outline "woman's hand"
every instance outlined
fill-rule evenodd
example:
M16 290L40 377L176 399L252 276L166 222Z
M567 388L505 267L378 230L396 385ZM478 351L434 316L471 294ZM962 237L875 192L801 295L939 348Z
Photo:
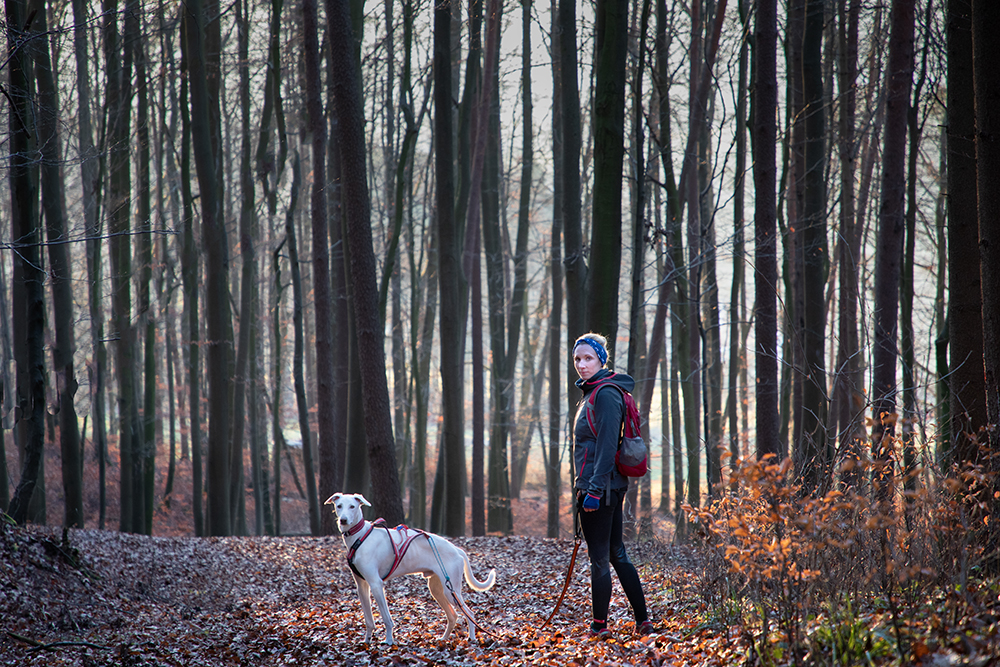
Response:
M600 497L589 493L583 499L582 507L585 512L590 512L598 510L600 506Z

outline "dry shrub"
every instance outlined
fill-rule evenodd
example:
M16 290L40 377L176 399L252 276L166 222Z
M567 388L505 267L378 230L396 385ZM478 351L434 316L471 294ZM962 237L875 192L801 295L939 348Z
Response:
M848 664L853 658L844 653L859 652L864 659L891 651L905 664L912 624L904 620L918 606L933 600L950 608L956 619L996 603L996 595L982 585L983 564L996 556L989 537L992 506L996 505L994 478L983 465L967 465L942 476L924 468L909 473L924 486L902 485L888 502L874 502L867 487L843 487L810 496L792 478L792 462L769 459L738 463L722 496L704 508L685 507L689 521L706 544L705 594L727 624L742 624L742 636L754 638L749 652L765 664L804 659L812 664ZM881 630L857 622L858 615L870 611L883 621ZM832 662L816 658L825 651L835 656Z

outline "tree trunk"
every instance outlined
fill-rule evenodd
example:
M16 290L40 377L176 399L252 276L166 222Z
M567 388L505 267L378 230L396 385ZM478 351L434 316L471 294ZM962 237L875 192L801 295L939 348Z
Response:
M776 221L776 142L777 80L776 76L777 42L777 0L759 0L755 19L754 48L755 93L752 106L752 141L755 200L754 224L755 230L755 294L756 304L755 323L756 427L757 459L763 459L769 455L780 457L778 398L777 293L778 288Z
M241 267L239 325L235 377L233 385L232 448L234 465L242 467L244 434L251 423L245 417L254 404L254 389L250 382L250 364L256 364L256 359L250 355L251 337L257 325L254 295L257 280L256 251L254 241L255 195L251 167L250 122L250 90L247 52L249 41L246 4L240 2L237 6L237 23L239 59L239 105L241 110L240 179L240 198L239 230ZM261 494L260 461L251 437L251 467L255 501L255 518L256 534L261 534L263 529L263 498ZM231 485L233 507L237 506L244 484Z
M329 239L325 163L327 136L320 86L321 82L317 8L314 0L302 2L306 75L305 81L308 116L308 127L312 142L312 178L311 215L317 394L317 429L320 460L329 459L335 447L335 433L338 426L335 422L334 381L333 322L331 284L328 243ZM322 534L334 534L336 529L331 512L321 529L318 503L339 490L339 481L320 474L320 493L317 497L317 531Z
M137 168L137 219L135 227L143 232L137 237L138 279L138 308L137 331L144 330L142 355L143 379L141 420L138 424L137 456L135 486L137 531L151 535L155 493L156 418L156 395L157 371L155 354L156 334L156 317L152 310L151 286L152 280L153 255L149 132L149 100L144 41L142 37L141 18L135 5L126 12L126 24L125 41L133 51L137 99L136 136L138 145Z
M434 121L436 200L439 268L442 407L443 419L440 445L443 449L439 458L446 466L436 474L445 482L443 505L446 512L441 529L446 535L459 536L465 534L464 499L464 419L462 382L461 333L462 329L460 295L461 268L458 250L458 237L454 217L454 184L452 151L451 10L450 3L444 2L434 6L434 45L433 49L435 110Z
M805 122L804 126L805 142L802 253L804 281L802 323L803 359L806 375L802 381L801 440L797 443L799 475L807 492L819 491L828 474L829 459L826 440L827 382L825 365L826 311L824 292L828 268L828 243L825 224L826 206L826 131L822 53L824 18L824 0L807 0L805 8L802 67Z
M33 63L26 50L19 48L21 38L20 29L25 25L26 5L22 2L12 0L6 3L6 19L8 47L12 57L8 60L10 92L13 102L9 113L11 224L13 238L19 239L20 251L14 254L14 323L24 323L19 327L23 337L15 331L15 356L19 370L16 391L20 415L17 425L18 437L23 444L20 478L8 511L15 522L22 523L29 519L44 522L44 516L29 516L29 507L39 478L43 455L45 406L44 379L44 276L41 270L41 224L38 205L37 151L31 109L33 81L31 75Z
M208 533L216 537L231 534L230 511L230 382L232 349L228 278L229 254L222 213L221 188L216 171L216 152L219 118L211 114L212 101L209 97L209 58L212 54L212 45L218 45L219 21L208 21L201 0L193 0L186 5L187 41L191 87L192 136L202 209L202 230L206 259L206 281L207 364L209 385L208 477Z
M560 92L562 99L562 221L564 252L567 349L571 347L576 338L586 332L587 323L585 290L587 275L587 268L583 258L583 248L581 210L581 179L580 172L581 138L580 101L578 81L578 60L576 30L576 4L574 0L558 0L558 45L553 47L560 50ZM567 354L567 413L572 418L580 391L574 386L575 374L571 360ZM575 477L571 458L571 479Z
M891 497L895 464L893 446L896 416L896 372L899 286L904 220L906 121L913 68L914 10L915 0L894 0L891 18L888 69L889 78L883 156L882 189L876 251L873 324L872 413L873 426L872 451L876 464L874 485L877 500L885 502Z
M131 187L130 162L127 148L130 144L130 111L132 51L122 45L125 40L118 38L117 11L107 13L105 32L105 50L109 71L107 93L109 145L114 147L109 154L108 206L113 299L114 321L118 334L115 365L118 378L118 403L120 474L120 530L127 532L140 532L141 498L136 497L140 461L137 455L142 429L136 430L131 414L136 411L137 391L134 381L136 368L134 332L131 309L131 248L129 227Z
M191 435L193 524L196 536L204 536L206 532L203 504L204 481L203 476L201 402L200 308L200 271L194 219L190 164L191 142L191 121L188 102L189 76L181 77L180 108L182 119L181 162L180 177L184 226L182 258L182 270L185 316L188 332L188 352L189 430ZM185 75L189 71L188 62L187 36L189 29L186 21L181 23L182 60L181 69Z
M327 144L328 154L328 201L331 286L331 296L333 311L334 339L347 342L348 351L353 350L351 319L348 297L348 280L344 239L345 225L343 221L340 149L336 133L337 117L334 105L334 86L333 77L327 77L327 107L330 119ZM345 472L348 447L348 433L351 411L349 403L351 362L351 354L338 354L333 357L333 386L334 404L337 415L335 419L332 447L321 460L321 486L328 484L339 490L345 490ZM329 515L329 521L336 521L335 513L329 512L323 516ZM333 57L331 51L325 48L328 59ZM323 482L325 476L330 482Z
M730 317L729 336L729 377L725 411L728 416L730 465L735 467L741 459L739 417L737 399L740 371L745 358L739 341L744 315L741 309L742 297L744 292L745 232L745 198L746 152L748 55L750 38L749 13L742 0L738 4L744 35L740 45L736 115L735 158L735 191L733 197L734 230L733 245L733 271L729 310Z
M987 424L984 354L984 330L982 318L982 288L980 264L974 260L980 256L977 193L972 23L971 18L972 0L948 0L947 40L948 44L947 70L948 150L948 257L950 372L951 395L949 432L952 445L946 464L977 460L978 430Z
M1000 58L990 40L1000 26L1000 5L980 0L972 0L972 29L976 123L976 158L978 191L979 239L982 281L982 323L983 331L987 422L991 427L989 443L993 455L992 470L996 474L1000 465L996 459L1000 437L995 429L1000 423L1000 239L997 232L1000 227L1000 195L996 188L1000 174ZM997 508L998 496L994 494L993 509ZM995 570L997 559L995 554L992 558ZM994 527L991 531L995 537L998 529ZM1000 482L994 479L995 491Z
M104 318L99 315L102 298L100 224L97 219L97 190L99 186L96 154L94 150L91 120L91 104L87 31L75 30L74 35L78 108L78 138L84 223L87 234L86 250L88 283L88 310L90 317L90 330L93 349L93 360L87 371L90 387L92 434L98 466L99 508L98 528L103 529L105 524L106 496L105 474L107 442L104 385L107 359L103 327ZM82 0L72 0L74 21L78 26L88 20L85 4Z
M549 272L551 295L551 304L548 321L548 408L549 412L548 429L549 447L545 471L547 498L547 537L558 538L560 534L559 516L561 487L561 466L560 453L562 438L561 380L560 369L565 367L565 351L560 342L562 322L563 292L563 268L561 247L564 203L563 189L565 185L563 139L564 129L563 117L562 50L560 45L562 39L557 0L551 0L552 40L553 105L552 114L552 150L553 172L552 218L549 253Z
M845 6L845 0L838 0L839 55L840 61L838 85L841 105L839 117L840 199L840 231L837 246L839 273L838 343L834 381L833 400L836 429L839 434L841 454L849 463L844 467L843 479L852 485L857 482L859 471L861 428L860 417L863 413L864 399L861 370L862 366L857 324L859 258L855 250L861 245L856 222L855 168L858 153L855 140L858 31L860 0L849 0L849 6Z
M622 182L624 147L624 101L628 27L627 3L611 0L598 0L596 5L595 58L596 82L594 92L594 164L593 217L586 300L588 330L604 334L609 342L609 362L614 360L618 325L619 282L621 269Z
M352 34L346 0L327 0L328 29L335 72L342 74L335 83L334 98L338 119L338 127L341 155L344 211L347 224L347 242L350 272L354 279L354 309L361 367L367 369L385 369L384 342L378 308L378 289L375 274L375 259L372 244L370 208L365 171L366 159L360 83L355 55L351 48ZM373 510L391 524L401 522L404 517L396 464L387 380L383 372L365 372L362 377L365 423L374 499Z
M55 335L55 344L52 351L58 406L62 478L64 494L64 526L84 528L81 442L74 399L77 388L73 359L76 347L73 327L74 311L71 289L71 271L67 247L65 196L61 175L62 155L61 139L58 132L58 106L53 64L50 57L48 40L35 40L36 48L32 48L38 89L38 113L37 117L41 171L41 197L46 223ZM36 16L39 33L46 34L46 12L41 11Z

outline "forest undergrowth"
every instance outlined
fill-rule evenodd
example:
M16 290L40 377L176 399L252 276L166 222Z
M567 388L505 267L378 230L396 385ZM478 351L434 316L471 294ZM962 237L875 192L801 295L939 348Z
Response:
M791 461L768 460L743 464L730 480L730 490L705 509L685 508L693 531L703 543L701 589L713 625L738 628L749 665L878 665L883 664L1000 665L1000 580L997 576L996 483L983 466L970 465L937 478L926 469L912 469L911 480L897 480L903 491L878 502L879 495L860 481L877 477L870 464L849 462L840 472L857 465L856 484L809 495L790 480Z
M544 538L544 492L529 488L515 504L515 524L529 535L453 539L468 552L478 576L496 567L498 584L489 592L465 594L482 628L479 645L470 645L463 628L443 642L444 616L419 577L403 577L387 584L388 601L396 623L397 645L388 646L376 611L376 635L371 645L362 644L365 625L339 537L255 537L193 538L178 533L149 537L99 530L70 530L3 523L0 529L0 665L125 665L763 665L1000 665L1000 582L987 566L997 555L979 537L990 521L990 477L974 467L936 481L926 474L918 489L901 494L895 503L872 504L869 489L836 489L809 497L789 481L790 464L769 462L743 465L722 497L704 508L686 508L687 546L677 544L669 516L656 519L653 539L629 542L629 553L639 568L658 633L646 638L635 636L627 605L616 582L611 617L614 639L602 642L589 637L589 561L582 547L562 606L550 625L541 627L560 594L574 540ZM173 525L178 503L161 509L159 526ZM303 521L296 503L287 503L292 526Z

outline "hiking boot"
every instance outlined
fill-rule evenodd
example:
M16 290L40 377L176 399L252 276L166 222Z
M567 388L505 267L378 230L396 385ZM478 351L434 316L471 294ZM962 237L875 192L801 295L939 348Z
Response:
M655 630L654 626L650 620L646 620L636 626L636 633L640 636L646 636L652 634Z
M606 639L611 637L611 632L605 623L599 623L595 622L590 624L589 632L589 636L600 639Z

